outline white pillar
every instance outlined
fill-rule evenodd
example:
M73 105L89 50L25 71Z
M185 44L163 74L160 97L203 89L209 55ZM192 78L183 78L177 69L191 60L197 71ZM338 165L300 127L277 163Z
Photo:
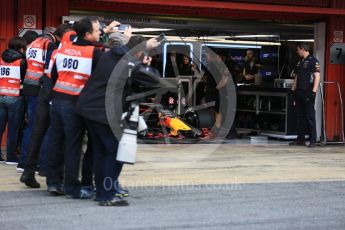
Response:
M321 82L325 81L324 80L325 72L325 58L326 36L326 23L322 22L323 23L315 23L314 26L314 51L313 53L315 57L319 60L320 64L320 68ZM322 103L320 94L319 90L316 99L315 107L316 113L316 119L317 139L319 142L320 138L322 130Z

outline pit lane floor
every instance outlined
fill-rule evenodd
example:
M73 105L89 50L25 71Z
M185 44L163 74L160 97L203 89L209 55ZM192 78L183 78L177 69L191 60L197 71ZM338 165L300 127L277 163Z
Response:
M210 144L152 145L140 145L135 166L125 165L121 179L121 183L130 189L129 207L99 207L96 202L90 200L86 201L72 200L61 197L50 197L45 190L44 178L38 177L43 189L32 190L19 183L20 174L16 173L14 166L0 165L0 229L341 229L345 229L345 146L329 146L313 148L301 147L290 147L281 141L268 145L249 145L243 142L223 144L215 142Z

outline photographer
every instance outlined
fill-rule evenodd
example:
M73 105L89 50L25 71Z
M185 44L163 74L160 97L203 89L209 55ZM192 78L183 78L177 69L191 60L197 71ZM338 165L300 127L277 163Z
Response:
M101 206L127 206L128 202L119 197L115 196L118 179L122 169L122 163L117 161L116 158L119 140L112 131L107 115L106 106L106 100L107 90L113 92L115 108L119 108L115 114L110 115L111 117L115 116L115 120L120 123L122 112L127 110L127 103L124 102L125 97L129 94L131 89L126 86L129 73L129 63L135 63L140 69L139 60L145 64L149 62L150 58L143 55L145 51L156 47L160 44L154 39L151 39L146 42L144 38L140 36L135 36L130 38L126 46L114 46L102 56L95 70L80 95L76 105L76 111L85 118L86 126L91 138L93 145L95 181L96 187L96 199ZM131 85L135 86L142 85L151 86L156 84L151 77L144 78L139 74L132 74ZM110 89L107 83L111 80L112 72L117 65L124 65L124 71L116 72L115 78L121 83ZM135 73L138 68L136 68L132 71Z
M52 90L50 110L50 115L49 147L50 151L47 155L47 160L46 179L48 187L48 192L54 195L61 195L65 193L68 197L75 199L89 199L93 197L93 193L90 189L85 187L85 180L82 185L79 180L79 170L81 154L81 146L85 130L83 122L81 118L75 111L75 104L80 94L95 68L103 52L94 46L100 40L101 30L99 21L95 18L82 18L73 26L77 34L77 40L69 44L64 45L57 51L55 62L52 68L51 75ZM92 170L86 170L85 168L92 168L92 155L85 154L83 162L83 178L85 178L85 172L89 171L90 185L92 184ZM57 162L64 156L65 172L64 190L63 191L59 170L62 164ZM106 33L111 32L118 22L114 21L111 24L102 30ZM64 145L64 152L60 149Z

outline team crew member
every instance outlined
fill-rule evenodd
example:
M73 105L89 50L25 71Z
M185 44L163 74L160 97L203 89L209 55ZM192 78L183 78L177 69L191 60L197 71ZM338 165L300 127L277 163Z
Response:
M190 76L194 75L195 66L192 64L191 59L189 56L185 55L183 57L183 61L179 67L179 74L182 76Z
M79 21L74 28L77 34L77 41L62 47L58 51L56 55L56 60L52 70L52 82L55 83L52 94L50 127L51 131L50 139L49 152L47 156L47 165L46 176L48 188L48 192L59 195L63 194L62 183L59 171L60 165L56 162L59 162L61 151L61 146L65 147L64 153L65 171L65 194L76 199L90 199L93 195L92 191L86 189L82 189L79 179L79 166L81 155L81 146L84 133L84 126L83 119L75 113L75 103L80 93L83 89L97 63L102 52L94 47L93 44L99 41L100 35L100 25L97 19L91 18L84 18ZM117 22L113 22L108 26L108 30L118 24Z
M47 137L46 132L49 126L49 102L51 99L52 84L50 82L50 74L54 61L57 50L54 50L50 60L48 68L45 69L45 73L42 80L42 87L39 93L37 100L36 111L34 116L34 120L39 121L34 123L27 150L27 159L26 166L22 175L20 179L21 182L32 188L39 188L40 184L35 180L35 175L36 166L39 160L39 175L44 176L45 174L45 152L48 150L43 148L48 145L48 141ZM60 47L61 46L70 42L71 44L71 35L75 34L75 32L71 31L69 24L65 24L61 24L57 29L55 33L56 36L61 39Z
M304 43L297 44L297 53L303 59L299 61L296 67L296 74L294 83L292 87L295 96L294 99L294 104L296 108L297 117L297 121L298 135L297 140L289 144L291 145L305 145L305 135L309 132L310 142L309 147L315 147L316 143L316 132L315 109L315 99L320 80L320 65L318 61L314 56L310 54L310 49L308 45Z
M248 49L246 52L246 61L244 66L243 75L243 81L246 83L254 83L255 75L256 74L258 73L259 69L261 66L258 62L254 55L254 51L252 49Z
M18 37L14 37L9 42L8 48L2 53L2 57L0 59L0 141L5 130L6 124L8 125L8 130L6 150L7 151L6 160L6 164L17 164L18 160L16 154L16 149L18 137L18 134L22 121L24 109L24 102L23 98L20 94L20 88L21 82L24 78L26 70L26 61L24 53L26 48L26 42L24 38ZM1 149L0 152L0 161L4 161L2 158Z
M27 70L23 84L23 94L25 95L27 104L27 114L28 124L24 132L22 143L21 154L21 158L20 162L17 167L17 172L23 172L25 167L27 154L27 147L32 132L34 121L34 116L36 109L37 101L37 97L39 93L41 86L41 82L44 72L45 67L49 65L50 58L53 50L57 48L57 43L60 38L55 33L56 29L50 27L45 29L44 35L43 37L39 37L27 46L26 54L27 62Z
M118 186L118 178L122 169L122 163L116 160L118 144L118 137L115 137L108 121L106 110L106 91L114 92L115 120L120 122L122 108L125 112L126 103L122 94L124 88L124 95L128 95L129 91L128 87L124 87L125 83L128 78L128 62L125 58L120 60L125 54L130 52L130 56L135 57L137 59L142 56L145 48L152 48L157 47L159 43L155 39L151 39L146 43L144 38L139 36L136 36L131 38L126 46L116 46L102 56L97 67L90 78L78 99L76 108L77 112L83 116L86 121L86 125L91 137L95 162L94 161L96 192L96 199L101 206L127 206L128 202L119 197L115 196L116 190ZM150 86L154 87L155 83L150 77L146 76L141 77L134 74L131 76L133 88L141 86ZM109 80L114 81L110 76L118 62L120 66L124 66L125 70L121 73L117 73L115 77L121 84L111 86L111 89L107 89ZM145 44L141 49L129 50L144 42ZM150 62L151 58L146 57L143 62L147 63Z

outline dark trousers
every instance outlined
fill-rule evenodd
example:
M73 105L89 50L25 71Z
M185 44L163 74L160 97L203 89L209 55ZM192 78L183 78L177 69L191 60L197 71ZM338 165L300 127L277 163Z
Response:
M84 155L83 159L82 168L82 178L81 185L85 187L93 187L93 158L92 145L90 135L88 132L88 137L87 148Z
M42 99L43 98L38 97L34 119L36 121L33 125L32 131L27 148L27 159L25 171L27 173L35 173L35 168L38 162L40 154L40 151L43 141L48 141L48 137L44 138L47 132L49 125L49 103ZM45 168L44 164L45 160L43 160L44 156L41 156L40 165L41 170ZM42 150L42 155L45 154Z
M46 158L47 161L46 174L47 185L53 185L57 186L61 184L60 172L61 164L59 161L62 155L64 156L65 170L65 193L68 195L79 195L81 184L79 180L79 168L81 156L81 150L82 140L84 133L84 123L82 117L81 117L75 113L75 103L67 100L53 100L51 106L50 120L51 124L49 138L49 151ZM61 146L64 146L64 151L61 151Z
M310 138L309 139L314 142L316 141L316 129L315 110L314 105L315 107L315 97L312 96L312 92L309 91L311 90L297 90L296 92L295 101L297 120L298 137L297 139L301 141L305 141L305 134L309 134Z
M94 159L94 169L95 175L96 195L97 199L102 200L108 200L112 198L115 193L115 184L122 170L123 163L116 161L117 150L118 146L118 141L114 135L109 125L102 124L98 122L86 119L85 122L88 131L91 138L92 144L92 148Z
M27 154L27 149L30 137L32 133L35 115L37 103L37 96L28 96L26 97L27 105L27 112L28 124L24 131L22 142L21 152L21 156L20 163L26 164Z
M6 147L7 154L6 161L17 161L16 150L19 130L21 126L24 110L24 101L22 97L16 97L0 96L0 140L2 140L2 136L4 132L7 124L8 126L7 140ZM0 158L1 156L1 148L0 150Z

